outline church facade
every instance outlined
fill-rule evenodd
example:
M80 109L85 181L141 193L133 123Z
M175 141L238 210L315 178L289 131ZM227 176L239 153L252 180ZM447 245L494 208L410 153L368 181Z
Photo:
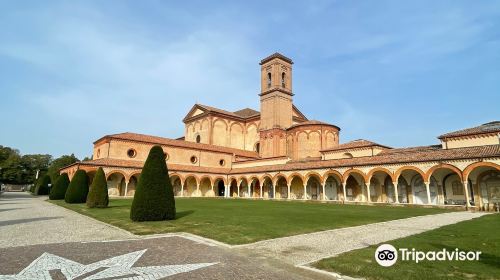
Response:
M107 178L109 195L114 196L133 196L142 167L152 146L159 145L163 147L175 195L179 197L231 197L265 199L315 200L348 203L372 203L441 205L460 205L485 210L493 210L500 202L500 121L495 121L438 136L441 145L401 148L393 148L362 139L344 143L340 142L340 128L335 125L308 119L293 103L292 77L293 60L276 53L260 61L261 81L260 112L248 108L233 112L199 104L194 105L183 120L185 127L184 137L175 139L126 132L105 136L94 142L93 160L79 162L61 169L61 173L67 173L71 178L78 168L85 170L91 179L99 167L103 167Z

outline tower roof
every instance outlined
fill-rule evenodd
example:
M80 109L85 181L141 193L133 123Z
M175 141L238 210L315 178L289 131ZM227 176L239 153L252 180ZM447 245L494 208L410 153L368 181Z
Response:
M289 58L277 52L261 60L260 65L262 65L267 62L275 58L278 58L283 60L291 64L293 64L293 61Z

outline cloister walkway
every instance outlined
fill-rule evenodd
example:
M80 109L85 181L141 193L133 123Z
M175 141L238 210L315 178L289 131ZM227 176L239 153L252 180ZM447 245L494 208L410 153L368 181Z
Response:
M249 244L235 246L232 248L237 248L243 251L247 251L251 253L284 261L294 265L303 265L346 252L376 244L424 232L444 226L479 217L488 214L483 212L465 212L461 211L432 215L421 216L364 225L292 236L261 241Z

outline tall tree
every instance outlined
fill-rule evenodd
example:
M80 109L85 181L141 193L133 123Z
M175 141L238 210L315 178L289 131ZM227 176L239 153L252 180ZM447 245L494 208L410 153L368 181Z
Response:
M89 190L86 203L89 208L103 208L107 207L109 203L109 199L106 178L103 170L100 166L95 175Z
M163 149L159 146L154 146L151 150L145 163L142 170L136 189L130 212L130 218L134 221L154 221L175 219L176 211L173 190L169 177L165 159L165 155Z
M75 155L73 154L69 155L64 155L58 158L53 160L48 168L47 172L51 178L53 182L55 182L59 176L59 170L64 167L79 161L77 157L73 156Z
M87 175L85 171L79 168L74 175L69 185L65 195L65 201L68 203L85 203L86 201L89 189L88 186L88 179Z
M49 199L52 200L61 200L65 198L65 196L69 183L70 183L69 178L67 173L63 173L62 175L58 177L56 181L53 185L50 191Z

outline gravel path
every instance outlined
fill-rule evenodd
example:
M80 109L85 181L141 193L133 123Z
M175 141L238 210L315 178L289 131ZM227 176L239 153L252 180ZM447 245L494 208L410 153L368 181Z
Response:
M241 250L250 251L254 254L261 255L267 257L280 259L288 263L295 265L304 265L325 258L334 256L345 252L396 239L420 233L447 225L479 217L486 213L458 212L451 212L442 214L422 216L352 227L299 235L262 241L250 244L238 246Z
M56 243L86 241L97 241L136 238L137 237L125 231L105 224L63 208L51 204L45 201L48 197L35 197L27 193L13 192L5 192L0 197L0 248L28 245Z

